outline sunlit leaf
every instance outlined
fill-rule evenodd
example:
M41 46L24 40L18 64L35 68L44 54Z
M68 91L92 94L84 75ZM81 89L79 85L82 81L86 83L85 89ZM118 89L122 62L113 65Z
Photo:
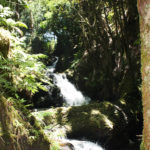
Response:
M28 29L27 25L22 22L19 22L19 21L14 24L18 27L20 27Z

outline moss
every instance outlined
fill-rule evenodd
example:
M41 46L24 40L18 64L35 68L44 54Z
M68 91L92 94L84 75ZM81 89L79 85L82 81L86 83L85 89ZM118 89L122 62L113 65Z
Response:
M10 48L10 33L7 31L1 28L0 29L0 52L4 58L7 58Z
M2 134L2 125L0 121L0 137Z
M52 108L45 111L36 112L32 113L38 118L39 117L43 119L43 121L47 123L45 127L44 126L45 132L50 131L48 130L53 131L53 135L49 135L52 137L54 134L54 138L57 136L62 136L77 137L83 137L81 136L94 140L98 140L102 138L110 138L117 135L122 134L123 136L125 129L125 123L126 125L125 119L121 111L113 104L109 102L103 102L99 103L92 103L88 105L78 106L68 107Z
M29 116L24 116L22 112L18 109L15 109L10 101L1 96L0 97L0 111L1 111L0 115L0 119L2 134L0 137L0 139L4 139L2 140L0 140L0 144L4 143L8 143L5 147L5 144L2 149L7 150L13 150L17 149L26 150L32 149L33 150L39 149L40 150L46 149L44 150L49 150L50 143L42 131L41 127L40 127L38 122L36 121L35 117Z
M51 119L52 121L52 116L47 114L48 115L43 116L43 120L46 125L48 125L52 123Z
M58 142L54 141L52 141L51 150L60 150L60 146L59 146Z
M143 139L140 145L140 150L145 150L144 144Z

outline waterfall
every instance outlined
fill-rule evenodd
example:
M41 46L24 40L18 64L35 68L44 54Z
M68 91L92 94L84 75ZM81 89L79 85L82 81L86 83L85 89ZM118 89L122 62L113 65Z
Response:
M66 139L68 140L63 140L66 142L72 144L72 146L65 146L60 149L65 150L68 148L66 147L70 147L69 150L104 150L101 146L95 143L88 141L74 140L70 140Z
M55 82L57 86L58 88L59 86L59 88L64 99L64 100L68 106L79 106L83 104L88 104L88 103L90 100L90 98L84 96L81 92L77 90L75 86L70 82L69 81L66 76L65 74L56 74L54 75L55 79Z
M55 57L56 59L52 65L50 66L48 66L48 70L47 73L53 73L55 71L56 65L59 59L57 58L59 57Z
M60 90L65 103L66 103L67 106L79 106L84 104L88 104L90 100L90 98L88 97L86 97L78 90L77 89L67 78L65 73L54 73L56 65L58 61L58 57L56 57L56 61L51 65L53 66L49 66L48 69L51 74L52 76L53 74L53 81L54 83Z
M84 104L88 104L90 100L90 98L83 95L81 91L77 90L77 89L67 78L65 73L55 73L55 69L58 61L58 57L56 57L56 59L54 63L50 66L49 65L47 74L52 76L53 78L53 83L59 88L65 103L68 106L79 106ZM59 149L64 150L104 150L101 146L95 143L89 141L75 140L65 139L61 139L64 143L68 143L69 144L65 144Z

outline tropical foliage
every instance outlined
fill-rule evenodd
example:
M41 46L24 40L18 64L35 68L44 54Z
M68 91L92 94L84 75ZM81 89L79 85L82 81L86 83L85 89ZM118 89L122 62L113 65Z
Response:
M126 113L129 120L127 128L130 139L134 140L136 134L140 134L141 130L142 111L141 98L141 71L140 73L141 61L140 44L139 17L136 6L137 0L72 0L28 0L1 0L0 5L0 92L7 97L11 97L19 99L26 97L28 101L35 101L31 98L39 89L46 90L44 84L50 84L49 80L46 76L46 65L50 65L55 56L59 57L56 69L57 72L67 72L69 77L77 86L81 90L93 100L99 103L102 101L110 101L121 108ZM144 1L142 5L143 9L145 5ZM143 54L141 59L144 59ZM147 45L147 38L145 41ZM139 3L139 9L141 8Z
M46 56L42 54L34 55L28 54L24 48L23 48L25 44L25 37L20 37L23 33L20 28L26 28L27 30L27 26L23 23L19 21L16 21L11 18L13 14L9 7L4 7L0 4L0 27L1 25L0 34L1 53L0 60L0 88L1 92L3 92L8 95L13 96L17 94L17 92L25 91L31 95L38 91L39 88L46 90L44 86L43 87L43 83L47 82L48 84L48 80L45 76L45 67L43 63L38 60L45 58Z

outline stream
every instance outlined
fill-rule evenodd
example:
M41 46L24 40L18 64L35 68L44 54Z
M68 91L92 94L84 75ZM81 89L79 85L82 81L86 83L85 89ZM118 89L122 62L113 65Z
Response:
M60 149L62 150L104 150L102 147L95 143L89 141L75 140L70 140L69 139L65 140L65 141L72 144L72 146L67 146L69 147L65 146Z
M64 101L66 106L80 106L84 104L88 104L90 100L90 98L86 96L83 95L81 91L77 90L77 89L67 78L65 73L54 73L55 69L56 66L58 61L58 57L56 57L56 59L52 65L53 66L48 66L48 70L47 74L53 76L53 83L59 88Z
M67 78L65 73L55 73L55 69L58 61L59 59L57 56L56 59L52 65L50 66L48 66L48 70L47 74L53 76L53 83L59 88L63 98L66 106L80 106L84 104L88 104L90 100L90 98L88 97L83 95L81 91L77 90L77 89ZM67 145L61 147L61 150L104 150L101 146L95 143L88 141L76 140L66 139L62 139L63 142L71 143L72 146L71 147Z

